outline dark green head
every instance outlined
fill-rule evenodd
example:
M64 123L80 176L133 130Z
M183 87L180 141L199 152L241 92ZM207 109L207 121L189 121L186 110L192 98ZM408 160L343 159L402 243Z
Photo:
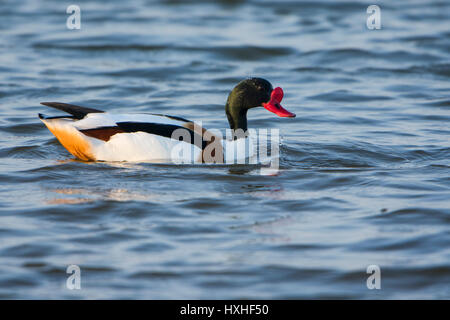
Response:
M279 87L274 90L270 82L261 78L249 78L238 83L230 93L225 108L226 113L230 126L230 128L235 130L240 129L247 132L247 111L252 108L257 107L263 107L272 112L273 112L282 117L295 117L295 114L289 112L281 107L280 103L283 96L283 91Z

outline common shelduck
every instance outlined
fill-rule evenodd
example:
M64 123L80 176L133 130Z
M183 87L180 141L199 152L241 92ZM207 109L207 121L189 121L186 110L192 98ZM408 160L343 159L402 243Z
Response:
M63 111L71 115L49 117L39 114L41 120L67 150L76 158L87 161L169 161L174 160L174 148L181 147L188 147L192 152L176 153L183 154L196 162L214 162L223 163L223 147L238 143L243 140L237 135L230 141L200 128L193 122L180 117L148 113L132 114L134 113L114 114L95 109L57 102L42 102L41 104ZM247 134L247 111L252 108L261 106L281 117L295 117L295 114L284 109L280 104L283 97L283 90L279 87L273 89L272 85L267 80L260 78L249 78L238 83L230 93L225 106L225 110L230 127L234 133L239 131Z

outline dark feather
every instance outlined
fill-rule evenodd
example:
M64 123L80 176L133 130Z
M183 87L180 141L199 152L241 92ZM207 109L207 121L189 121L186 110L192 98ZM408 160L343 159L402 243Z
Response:
M181 117L168 115L161 114L151 113L152 115L159 116L163 116L168 118L171 119L183 122L191 122L191 121Z
M125 131L118 127L98 127L100 128L87 129L81 130L79 131L88 136L105 141L105 142L109 141L112 136L119 133L124 133Z
M126 122L118 122L117 124L119 128L126 132L144 132L152 134L159 135L164 137L171 138L174 131L178 129L182 129L189 134L190 138L190 143L193 144L198 141L202 144L197 146L202 149L206 148L207 142L202 140L202 136L194 132L194 131L181 126L167 124L153 123Z
M75 105L63 103L55 102L41 102L41 104L47 106L66 112L70 114L76 119L83 119L87 114L92 113L101 113L105 112L100 110L89 108L83 107Z
M55 119L75 119L73 118L75 117L66 115L64 116L54 116L50 117L40 113L38 115L40 119L44 119L48 120Z

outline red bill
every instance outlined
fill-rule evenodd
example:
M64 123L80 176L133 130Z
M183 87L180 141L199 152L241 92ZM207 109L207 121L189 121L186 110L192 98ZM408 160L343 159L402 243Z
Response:
M295 114L288 111L281 106L281 102L283 98L283 92L282 88L278 87L272 90L270 102L266 103L263 103L262 106L269 111L272 112L281 117L296 117L296 115Z

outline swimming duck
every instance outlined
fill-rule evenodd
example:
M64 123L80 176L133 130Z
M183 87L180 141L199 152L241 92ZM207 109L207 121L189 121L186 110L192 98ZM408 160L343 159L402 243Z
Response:
M238 143L245 137L248 130L247 125L247 111L252 108L261 106L281 117L295 117L295 114L284 109L280 104L283 97L283 90L279 87L274 89L268 80L260 78L249 78L238 83L230 93L225 106L225 110L230 127L235 132L244 132L243 136L235 135L231 142L202 128L198 128L194 122L175 116L145 113L137 114L130 113L118 114L110 113L95 109L57 102L44 102L40 104L64 111L71 115L49 117L39 113L40 119L66 149L76 158L87 161L166 161L174 158L174 148L181 146L185 148L181 156L188 157L196 162L223 162L223 146ZM186 146L190 149L192 153L186 151Z

